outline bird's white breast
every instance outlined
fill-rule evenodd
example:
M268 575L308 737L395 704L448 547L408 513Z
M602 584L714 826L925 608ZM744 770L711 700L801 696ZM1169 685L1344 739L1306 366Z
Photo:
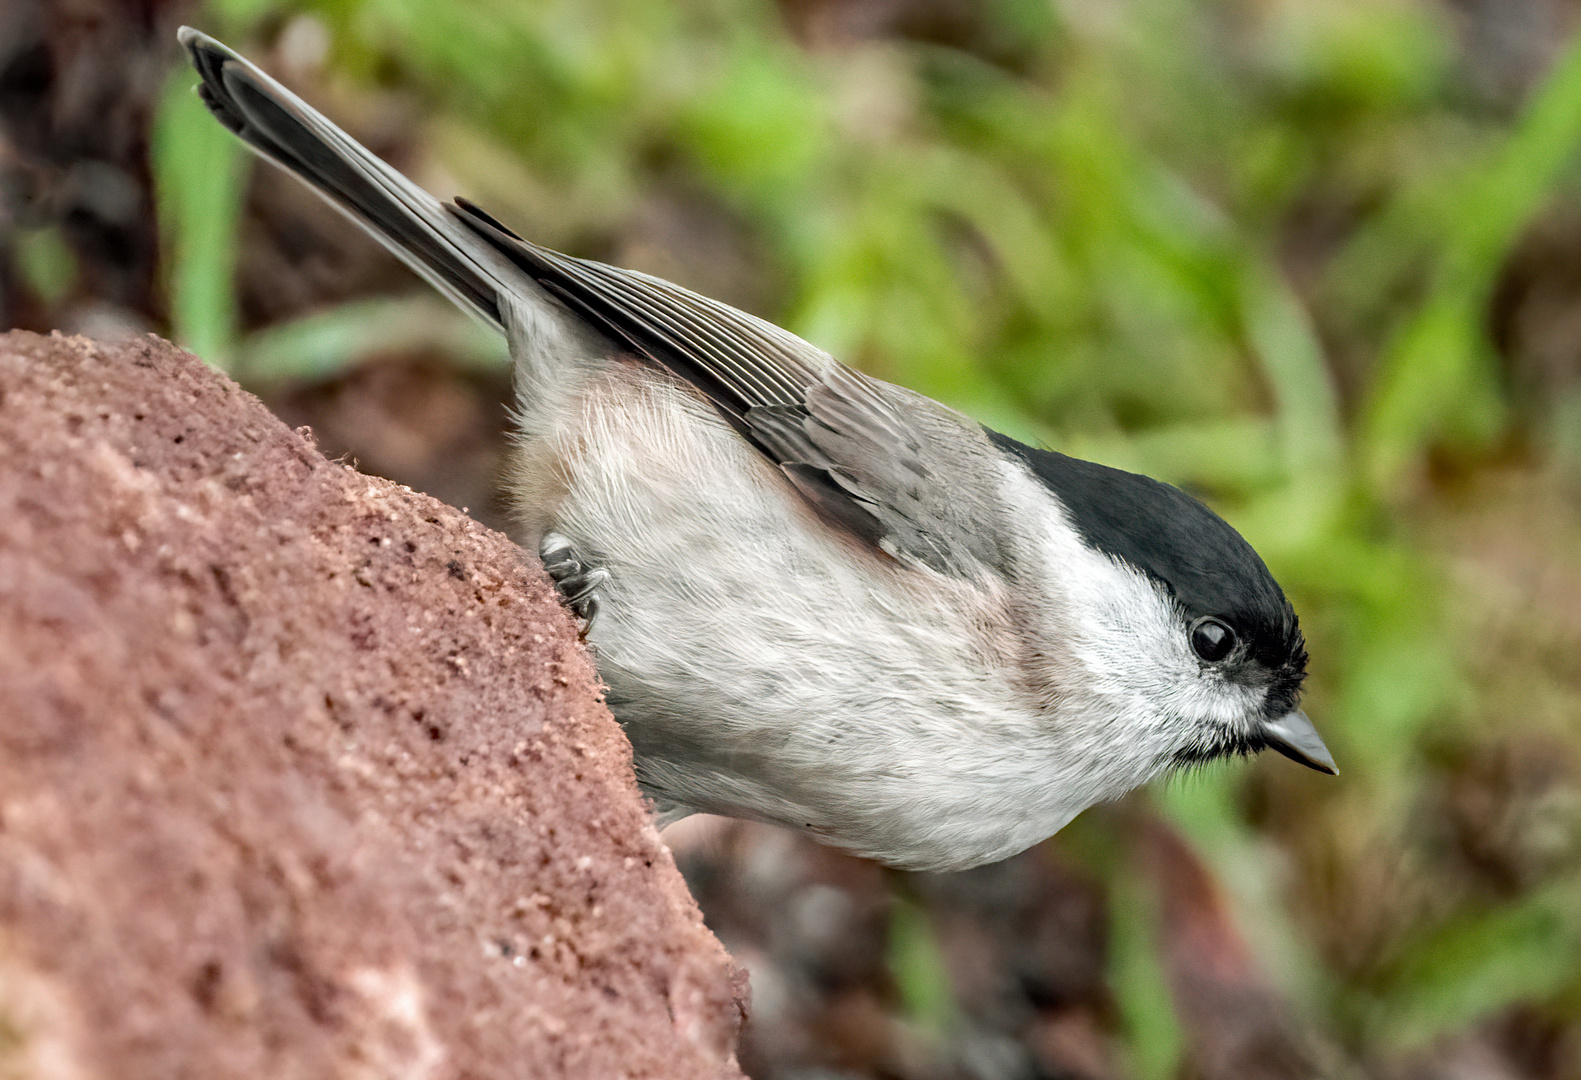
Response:
M570 537L583 561L611 572L589 640L609 689L608 702L633 742L638 778L664 810L720 812L808 829L839 845L893 864L932 869L959 868L1008 856L1054 833L1084 807L1134 786L1138 766L1095 772L1093 753L1124 757L1113 745L1093 747L1080 695L1050 702L1027 690L1027 637L1010 622L1003 583L962 581L894 561L821 522L762 455L747 444L694 392L651 370L617 362L583 384L574 407L543 411L546 423L523 440L516 486L540 524Z

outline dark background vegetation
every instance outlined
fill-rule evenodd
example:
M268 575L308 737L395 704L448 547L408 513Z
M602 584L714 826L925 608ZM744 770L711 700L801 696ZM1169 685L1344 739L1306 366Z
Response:
M1333 781L1277 758L1215 767L1090 814L1026 857L962 876L893 875L771 830L703 819L669 833L712 926L752 972L755 1004L742 1061L756 1078L1581 1078L1581 77L1576 5L1555 0L738 0L10 0L0 6L0 325L111 336L155 330L188 344L318 436L325 449L505 524L494 493L508 382L501 348L293 182L249 161L201 111L172 35L187 20L241 48L437 194L465 193L525 234L560 249L661 274L777 321L871 372L941 398L1014 435L1174 481L1204 495L1254 542L1293 597L1313 654L1308 707L1343 769Z

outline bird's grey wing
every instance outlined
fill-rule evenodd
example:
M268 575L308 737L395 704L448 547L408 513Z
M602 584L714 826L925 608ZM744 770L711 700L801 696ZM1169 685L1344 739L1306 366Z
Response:
M453 212L543 287L606 334L697 387L750 443L775 462L808 501L839 526L901 559L958 577L974 577L1002 563L993 539L999 532L988 502L976 493L991 490L993 450L981 428L931 399L863 375L779 327L665 281L623 269L562 255L522 239L474 205L458 199Z

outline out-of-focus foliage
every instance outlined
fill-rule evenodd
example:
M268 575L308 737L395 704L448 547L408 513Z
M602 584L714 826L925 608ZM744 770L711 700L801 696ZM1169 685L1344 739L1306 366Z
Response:
M158 180L159 216L167 231L162 244L168 254L171 329L177 338L212 363L226 367L237 335L234 288L235 247L241 211L243 150L237 140L216 123L191 89L191 78L183 71L176 72L166 91L153 132L154 171Z
M1339 1061L1391 1061L1524 1008L1581 1040L1581 513L1581 296L1564 303L1567 277L1535 262L1525 278L1552 286L1511 292L1522 247L1577 213L1581 54L1556 13L1549 38L1514 56L1491 49L1477 19L1546 7L1492 2L1482 14L1419 0L986 0L955 4L724 0L214 0L199 24L339 104L393 100L421 121L404 165L441 193L464 192L523 233L552 246L669 275L777 321L871 372L945 400L1010 433L1189 486L1212 500L1262 551L1300 610L1313 656L1309 706L1343 770L1338 782L1298 773L1284 761L1211 769L1154 798L1214 869L1262 968ZM171 97L155 141L176 329L194 343L222 347L237 333L224 297L238 231L227 156ZM258 383L313 376L410 337L470 365L488 348L429 308L405 322L362 299L235 339L237 370ZM1136 1076L1174 1076L1184 1049L1142 900L1118 905L1111 975ZM924 967L936 956L906 907L893 965L918 1022L950 1023ZM1146 894L1146 880L1089 857L1120 895ZM1078 825L1071 851L1101 849L1101 822ZM920 30L900 16L910 9L951 15ZM41 240L36 263L44 280L58 260Z

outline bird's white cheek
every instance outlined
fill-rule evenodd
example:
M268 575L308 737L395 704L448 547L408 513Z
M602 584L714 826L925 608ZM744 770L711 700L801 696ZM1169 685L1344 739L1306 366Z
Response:
M1147 578L1105 560L1110 565L1091 567L1073 609L1081 614L1074 621L1073 649L1084 694L1111 723L1125 723L1138 737L1145 731L1153 751L1167 755L1182 746L1244 733L1256 711L1256 693L1229 681L1220 671L1202 666L1190 649L1188 637L1172 604Z
M1116 565L1113 560L1100 556L1090 560L1072 605L1077 614L1076 647L1091 683L1108 694L1127 696L1151 703L1177 692L1183 681L1197 673L1197 667L1178 642L1177 621L1166 600L1145 577Z

